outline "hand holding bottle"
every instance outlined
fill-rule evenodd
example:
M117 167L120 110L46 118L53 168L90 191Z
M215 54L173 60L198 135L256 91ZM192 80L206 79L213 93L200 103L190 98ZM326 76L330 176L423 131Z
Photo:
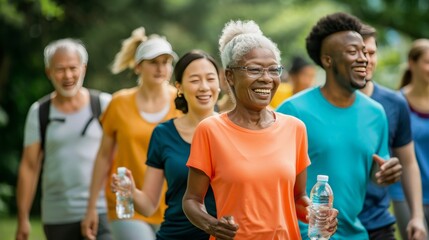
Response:
M334 208L330 208L328 212L328 216L326 220L326 224L325 228L327 235L331 236L336 232L338 224L338 220L337 218L338 214L338 210Z
M120 185L120 178L118 173L113 173L111 177L111 182L110 187L112 192L115 193L120 190L123 190L121 186ZM134 193L135 188L136 190L135 182L132 175L132 172L128 169L124 167L125 171L125 176L127 176L131 181L131 185L132 193Z
M133 193L135 188L135 184L130 171L124 167L118 167L118 174L113 174L111 184L111 190L116 193L116 212L119 219L128 218L133 217L134 213L133 197Z
M328 182L329 177L325 175L317 175L317 183L313 187L310 194L309 219L308 235L310 239L328 239L336 230L338 222L337 218L338 211L332 208L333 204L334 196L333 192Z

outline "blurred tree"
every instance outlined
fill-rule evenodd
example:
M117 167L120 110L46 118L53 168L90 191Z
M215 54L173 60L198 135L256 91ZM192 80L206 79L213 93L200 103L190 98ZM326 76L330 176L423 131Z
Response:
M14 1L12 4L4 0L0 2L0 19L1 23L0 34L2 37L0 41L1 45L0 58L0 105L9 120L4 126L0 126L1 135L0 142L0 172L3 172L0 176L0 204L6 202L7 206L0 209L0 214L9 211L10 206L14 206L14 194L10 197L10 192L14 193L14 191L7 191L7 189L14 189L16 182L16 174L22 143L22 133L26 112L32 101L45 92L48 87L47 81L43 79L43 60L40 51L42 49L41 40L43 38L41 30L42 24L47 22L47 19L58 20L62 18L63 14L62 8L50 0L31 1Z
M414 39L417 38L429 38L429 28L426 26L429 21L429 16L428 12L429 8L429 1L425 0L366 0L362 1L344 0L333 0L347 5L350 7L352 13L359 17L363 20L375 25L389 27L406 35Z

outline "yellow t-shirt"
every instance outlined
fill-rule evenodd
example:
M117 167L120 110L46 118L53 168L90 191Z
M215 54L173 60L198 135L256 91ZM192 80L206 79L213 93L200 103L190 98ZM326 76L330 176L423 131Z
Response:
M270 106L271 108L275 109L285 100L293 95L292 92L292 88L291 84L286 82L281 82L276 92L271 101Z
M214 193L218 218L228 215L233 216L235 221L239 226L235 240L266 240L301 239L295 207L294 186L297 175L307 168L310 162L307 152L308 145L305 125L301 121L294 117L276 113L276 121L270 127L260 130L251 130L235 125L225 113L203 120L199 125L194 134L187 166L202 170L210 179L210 183Z
M118 167L122 166L131 170L137 187L141 188L143 184L146 167L146 163L148 147L151 135L153 130L157 124L148 122L142 118L136 104L136 100L137 88L131 88L118 91L113 95L112 100L101 118L104 133L116 139L116 151L114 157L110 174L116 173ZM153 224L160 224L163 219L164 212L166 208L164 197L162 196L160 207L152 216L147 218L137 213L136 212L133 218ZM117 219L115 207L116 207L116 199L115 194L110 191L110 183L111 179L109 176L106 186L106 196L108 208L108 218L111 220ZM177 92L171 91L171 97L170 108L168 113L163 120L164 121L181 115L182 113L175 109L174 99ZM166 188L166 184L164 187L164 195Z

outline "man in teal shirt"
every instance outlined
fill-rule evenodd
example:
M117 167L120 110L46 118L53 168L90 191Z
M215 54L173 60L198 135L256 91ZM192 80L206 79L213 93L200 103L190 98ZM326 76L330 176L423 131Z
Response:
M371 177L371 170L375 167L380 168L376 176L376 180L379 184L383 184L395 181L396 175L391 173L400 171L398 160L394 158L386 162L382 159L389 159L388 144L388 129L386 117L382 106L356 90L365 87L366 66L368 62L364 43L359 33L362 24L356 17L343 13L334 13L319 20L306 39L306 45L307 51L313 61L325 70L326 81L322 87L317 87L298 94L282 103L276 111L294 116L306 123L309 146L309 155L312 163L307 169L308 173L307 182L307 193L309 193L316 180L318 174L328 175L330 184L334 193L334 208L338 209L338 228L336 234L330 239L368 239L367 232L359 220L358 215L362 208L367 184ZM301 236L306 239L308 226L300 222Z

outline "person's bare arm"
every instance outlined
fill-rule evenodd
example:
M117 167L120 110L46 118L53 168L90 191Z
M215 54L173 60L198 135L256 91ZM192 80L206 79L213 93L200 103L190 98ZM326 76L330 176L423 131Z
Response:
M103 134L98 152L96 156L95 164L94 164L90 188L89 190L90 192L87 209L86 215L84 219L81 224L81 230L83 235L89 239L95 239L97 231L98 223L98 215L96 206L98 197L101 190L107 178L112 164L113 156L116 147L116 143L114 138L107 135Z
M307 220L308 212L308 208L307 208L310 204L310 200L306 193L307 170L303 170L301 173L296 176L296 180L294 188L294 192L297 216L299 220L305 223L308 223L308 218Z
M134 190L133 195L134 204L136 211L147 217L155 213L159 205L161 197L164 180L164 172L162 169L158 169L153 167L148 166L145 172L144 181L143 185L141 190L137 189ZM128 176L131 177L131 172L127 171Z
M25 240L29 238L30 230L29 214L31 209L37 187L40 173L41 169L43 153L42 154L40 142L37 142L25 147L24 147L22 156L19 168L16 198L17 198L18 218L18 225L16 235L16 240Z
M411 214L411 218L407 228L408 234L408 239L426 239L427 234L424 225L424 219L422 203L422 189L420 177L420 173L414 150L414 144L415 143L411 142L404 146L397 148L392 149L393 153L400 161L403 168L403 172L401 180L402 182L402 187L410 209Z
M201 229L209 234L218 238L227 240L229 239L233 239L238 229L238 225L234 223L230 216L224 216L219 220L208 214L204 203L204 199L210 183L209 177L203 172L197 169L191 167L189 170L187 188L183 198L182 204L183 210L185 214L192 224Z

